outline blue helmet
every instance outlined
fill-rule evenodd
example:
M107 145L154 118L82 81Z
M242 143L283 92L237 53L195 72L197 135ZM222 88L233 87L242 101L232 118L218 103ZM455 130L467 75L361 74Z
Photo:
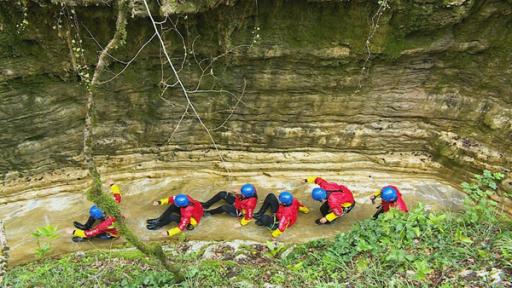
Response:
M397 190L392 187L388 186L387 186L381 189L381 195L380 195L383 200L389 202L393 202L397 200L398 196Z
M240 190L241 194L245 197L252 197L256 195L256 190L254 186L254 185L247 183L242 186Z
M291 205L293 201L293 197L291 193L286 191L279 193L279 200L283 205L287 206Z
M95 205L92 205L89 211L90 216L95 219L97 220L101 219L105 217L103 211Z
M327 197L327 193L325 189L317 187L312 190L312 198L317 201L322 201L326 199Z
M189 199L188 199L187 195L183 194L177 194L174 198L174 204L178 207L185 207L189 205L190 203Z

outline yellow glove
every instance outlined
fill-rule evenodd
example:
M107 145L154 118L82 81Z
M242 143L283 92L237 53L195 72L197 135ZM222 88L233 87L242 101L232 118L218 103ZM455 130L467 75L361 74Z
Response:
M86 236L84 230L79 229L75 229L73 232L73 236L75 237L86 238Z
M198 224L198 222L194 219L196 218L191 217L190 220L190 224L194 226L195 228Z
M167 235L170 237L174 236L182 232L178 227L175 227L167 231Z
M244 226L251 222L253 220L251 219L247 219L244 217L242 217L240 221L240 223L243 227Z
M299 211L305 214L308 214L309 212L309 208L308 208L305 206L301 206L300 208L299 206Z
M309 176L311 177L307 177L306 180L307 183L311 183L314 184L317 177L318 176Z
M373 203L374 205L376 198L380 196L381 192L379 189L378 191L377 191L370 196L370 200L372 201L372 205Z
M158 201L159 203L159 205L165 205L169 204L169 198L163 198Z
M279 229L275 229L272 233L272 237L276 238L277 237L281 235L282 233Z
M117 184L113 184L111 187L111 193L114 194L120 194L120 188Z
M339 217L334 213L332 212L328 214L324 217L330 222L331 222L337 218Z

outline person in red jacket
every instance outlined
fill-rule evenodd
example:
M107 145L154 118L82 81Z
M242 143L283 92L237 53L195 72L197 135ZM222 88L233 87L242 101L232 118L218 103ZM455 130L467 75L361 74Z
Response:
M112 179L108 179L106 183L110 186L112 197L113 197L115 202L119 204L119 202L120 204L122 199L119 186L116 183L115 185ZM77 221L74 221L73 224L77 229L83 230L87 230L91 229L92 225L100 218L94 218L91 212L92 207L91 207L90 211L90 215L88 219L85 224L83 224Z
M320 211L323 216L314 222L319 225L331 223L338 218L350 212L355 207L355 200L351 191L345 186L333 182L329 182L319 177L314 176L306 178L304 182L317 184L321 187L312 189L312 197L314 200L324 202L321 206Z
M279 194L279 201L273 193L267 195L260 210L253 217L258 220L255 223L259 226L264 226L272 230L272 237L277 237L282 234L285 230L293 225L296 221L298 216L298 212L309 213L309 209L296 199L292 195L290 192L284 191ZM270 208L272 215L265 215L265 212Z
M396 208L403 212L408 213L408 208L399 190L396 186L389 185L384 187L380 190L372 194L370 198L373 204L376 198L380 196L382 200L381 204L377 208L377 212L373 215L373 219L377 219L380 214L387 212L392 208Z
M228 203L214 209L205 211L205 215L214 215L224 213L226 213L234 217L240 217L240 225L247 225L253 218L253 214L257 204L257 194L254 185L250 184L245 184L241 187L240 194L231 193L224 191L219 192L206 202L202 203L204 208L207 209L219 201L223 200Z
M91 224L83 229L78 228L72 231L72 236L73 234L72 240L75 242L81 242L86 239L90 239L96 237L102 239L111 239L118 238L119 234L117 230L113 225L116 220L114 216L105 216L102 210L95 205L90 208L90 218L94 218L93 222L97 220L101 221L98 225L91 229L92 224Z
M203 205L198 201L187 195L183 194L179 194L153 202L154 206L170 204L170 205L164 213L158 218L147 220L147 229L152 230L158 229L172 222L178 222L177 226L169 230L164 232L164 236L173 236L178 234L185 230L185 229L192 230L198 225L204 213Z

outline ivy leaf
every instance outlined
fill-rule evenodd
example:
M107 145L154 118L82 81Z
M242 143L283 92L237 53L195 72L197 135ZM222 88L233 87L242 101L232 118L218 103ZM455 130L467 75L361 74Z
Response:
M497 172L493 174L494 179L499 180L500 180L504 179L505 175L503 173Z
M434 270L430 268L429 265L426 260L420 260L422 261L417 261L413 264L415 268L415 279L419 281L421 281L425 279L425 278Z
M361 252L364 251L368 251L372 249L372 246L364 240L360 240L357 244L356 250Z
M421 233L420 232L420 228L418 227L414 227L412 228L415 233L416 237L420 237Z

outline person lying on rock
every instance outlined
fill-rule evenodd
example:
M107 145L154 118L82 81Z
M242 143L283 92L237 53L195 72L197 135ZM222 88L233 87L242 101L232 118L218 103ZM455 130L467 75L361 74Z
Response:
M205 209L209 209L214 204L222 200L223 200L227 203L212 210L205 211L205 215L214 215L224 213L234 217L240 217L240 225L247 225L253 218L253 213L257 204L257 193L253 184L244 184L240 190L240 194L232 193L224 191L219 192L210 199L202 204Z
M114 216L106 216L101 209L94 205L89 210L90 217L88 221L85 225L75 222L75 226L77 229L73 230L72 235L72 241L77 242L81 242L87 239L96 238L105 239L105 240L118 238L119 236L118 230L113 226L116 220ZM92 227L93 223L97 220L101 222L93 228ZM77 226L81 227L79 228Z
M202 204L198 201L187 195L183 194L179 194L153 202L153 206L164 205L170 205L162 215L158 218L147 220L147 229L152 230L156 230L172 222L178 223L178 226L164 232L164 236L169 236L171 237L180 233L186 229L189 230L193 230L199 223L201 218L203 217L204 211Z
M351 191L345 186L333 182L329 182L319 177L314 176L306 178L304 182L316 184L320 186L313 189L311 194L313 199L324 203L320 206L320 210L322 217L316 220L315 223L319 225L331 223L340 217L350 212L355 207L355 200Z
M377 208L377 212L373 215L373 219L377 219L380 214L387 212L392 208L397 208L403 212L408 212L408 208L399 190L396 186L389 185L384 187L380 190L374 193L370 198L373 204L375 203L375 199L380 196L382 200L381 204Z
M278 237L288 228L292 226L297 221L298 213L300 211L306 214L309 213L309 209L296 199L292 195L290 192L284 191L279 194L279 201L273 193L267 195L260 210L253 216L255 217L257 226L264 226L272 230L272 237ZM271 215L266 215L265 212L270 209Z
M74 227L81 230L87 230L91 229L92 225L98 220L100 220L99 218L92 216L94 215L90 212L94 210L93 207L97 207L95 205L90 208L89 213L90 214L88 219L85 224L75 221L73 223ZM121 203L121 195L119 186L115 184L114 183L112 179L108 179L106 183L110 186L112 195L116 203ZM95 214L98 215L100 214Z

